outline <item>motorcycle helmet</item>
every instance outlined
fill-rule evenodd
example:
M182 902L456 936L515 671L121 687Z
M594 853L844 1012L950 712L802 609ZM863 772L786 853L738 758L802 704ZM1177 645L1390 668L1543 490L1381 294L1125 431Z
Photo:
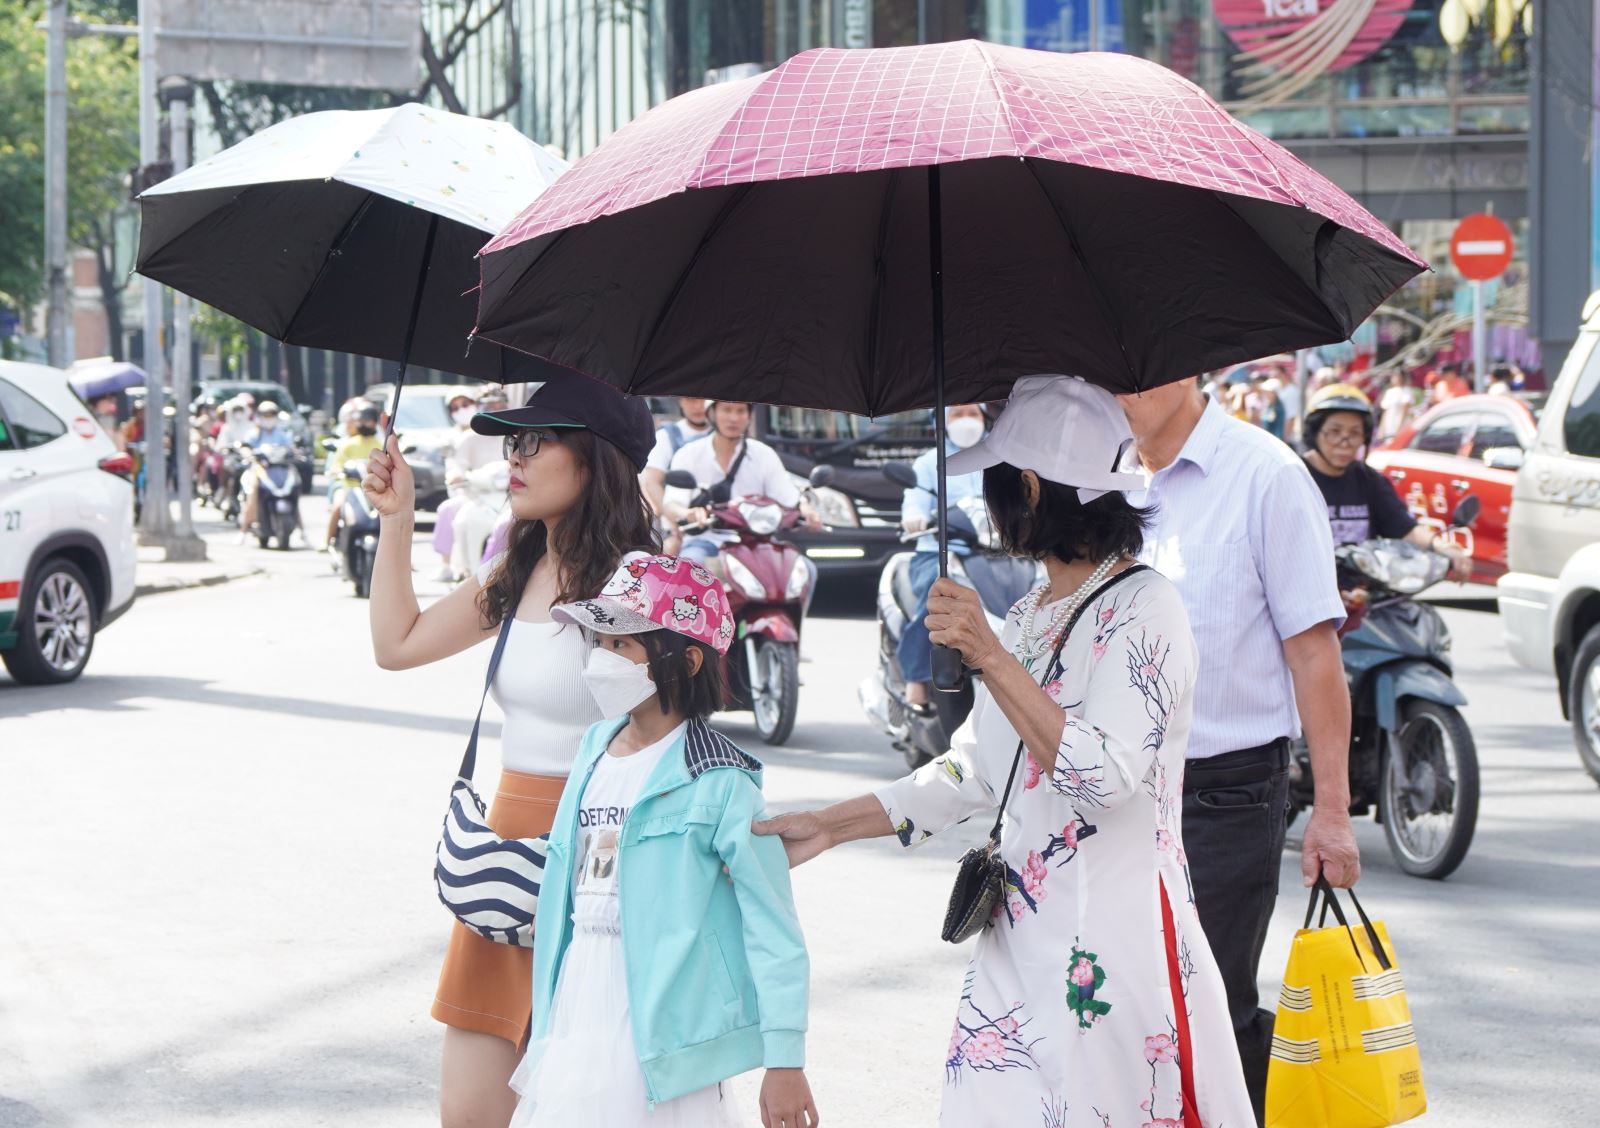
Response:
M1310 397L1303 426L1303 434L1307 447L1315 448L1318 435L1329 417L1335 413L1348 412L1358 415L1362 421L1365 443L1371 443L1375 422L1371 401L1360 388L1348 383L1336 383L1320 388Z

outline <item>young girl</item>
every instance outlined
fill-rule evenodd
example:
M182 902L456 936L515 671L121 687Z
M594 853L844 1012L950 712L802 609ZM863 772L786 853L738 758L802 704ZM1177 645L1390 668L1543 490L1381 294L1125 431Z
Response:
M583 675L605 719L588 729L555 817L537 915L531 1044L511 1083L522 1096L512 1122L516 1128L593 1124L613 1128L713 1128L738 1124L724 1080L759 1066L767 1067L761 1091L762 1122L770 1128L810 1128L818 1119L803 1069L809 965L791 894L787 860L779 841L752 836L751 822L762 814L761 764L705 724L724 696L720 661L734 634L724 589L705 569L683 558L636 557L619 568L598 598L551 607L552 619L583 625L599 637Z

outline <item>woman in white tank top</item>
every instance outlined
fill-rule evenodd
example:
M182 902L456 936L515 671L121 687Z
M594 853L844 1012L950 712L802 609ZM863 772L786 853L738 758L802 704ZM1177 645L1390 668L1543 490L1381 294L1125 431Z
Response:
M481 567L474 578L424 611L419 607L411 582L415 484L394 437L369 459L363 488L381 515L383 527L372 578L370 618L375 658L384 669L407 669L448 657L495 636L507 616L514 618L492 692L505 714L501 778L487 821L504 837L534 837L547 831L581 736L600 714L580 676L590 645L580 630L550 621L549 606L595 596L627 553L658 548L638 479L653 441L653 420L643 401L577 376L540 385L526 407L477 415L471 426L480 434L504 436L510 471L509 505L515 518L506 551ZM446 1025L441 1076L442 1126L507 1125L517 1099L506 1083L516 1067L531 1015L531 951L487 940L456 923L431 1012Z

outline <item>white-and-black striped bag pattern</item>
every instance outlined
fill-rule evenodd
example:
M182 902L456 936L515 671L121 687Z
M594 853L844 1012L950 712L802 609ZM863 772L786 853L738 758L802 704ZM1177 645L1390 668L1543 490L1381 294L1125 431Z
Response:
M472 785L483 704L482 699L449 802L437 850L434 872L439 898L462 924L492 941L531 949L533 925L545 864L548 838L503 839L486 824L487 807ZM495 676L511 627L512 615L508 613L496 640L485 683L484 699Z

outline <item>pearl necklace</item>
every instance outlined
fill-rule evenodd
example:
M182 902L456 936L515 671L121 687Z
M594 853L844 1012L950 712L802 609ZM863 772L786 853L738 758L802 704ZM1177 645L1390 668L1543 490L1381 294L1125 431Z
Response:
M1035 620L1041 600L1050 587L1048 583L1036 589L1025 598L1026 602L1021 621L1023 642L1036 644L1045 636L1053 635L1056 630L1093 592L1122 558L1120 554L1114 553L1103 560L1082 584L1059 604L1042 632L1035 634Z

